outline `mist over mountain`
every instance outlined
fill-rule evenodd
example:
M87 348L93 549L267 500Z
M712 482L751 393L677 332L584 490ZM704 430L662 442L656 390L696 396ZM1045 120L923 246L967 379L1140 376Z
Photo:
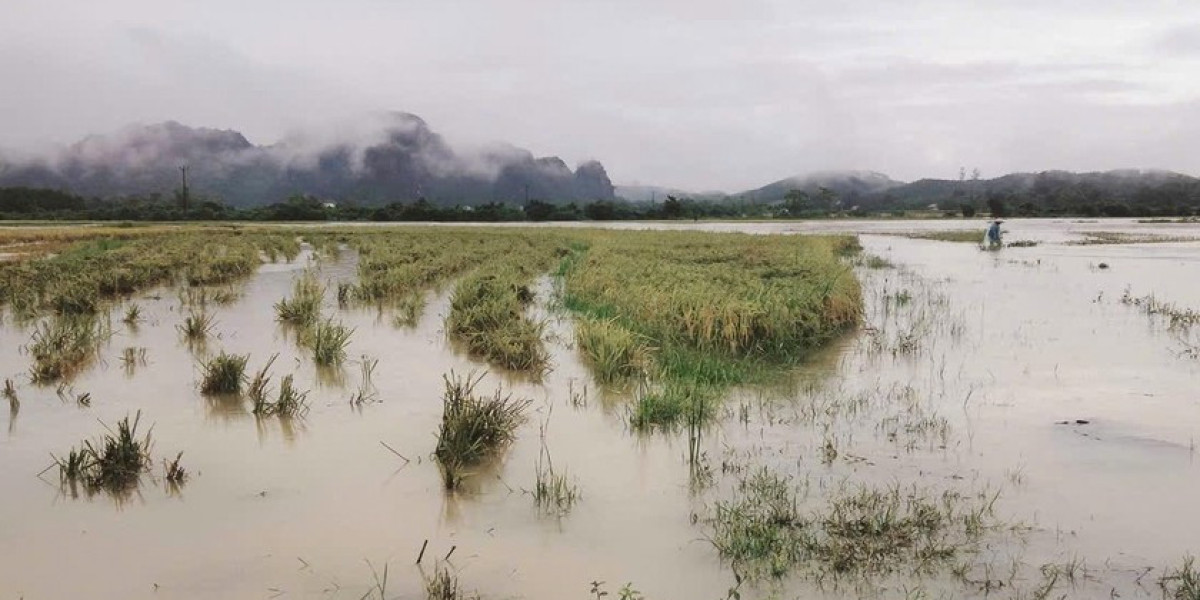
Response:
M954 209L963 204L980 205L991 197L1018 202L1035 201L1040 204L1061 205L1112 202L1134 203L1147 201L1162 202L1164 193L1172 196L1171 202L1190 202L1200 199L1200 179L1171 171L1158 170L1123 169L1098 172L1047 171L1032 173L1013 173L989 179L922 179L908 183L894 180L884 174L870 171L829 171L789 177L758 188L730 195L730 199L763 203L783 202L790 191L798 190L811 195L824 188L833 192L844 210L855 207L865 210L911 209L937 205L943 209Z
M771 183L759 188L743 192L737 196L748 200L763 201L782 200L791 190L800 190L811 194L824 187L843 197L856 197L874 194L902 186L903 182L894 180L884 174L872 171L848 170L846 171L824 171L790 177Z
M615 190L602 164L589 160L572 169L558 157L536 157L527 150L502 143L466 151L453 148L418 116L394 112L328 131L299 132L269 146L257 146L235 131L191 127L175 122L127 127L113 134L87 137L51 156L27 160L0 161L0 187L24 186L59 189L90 197L172 194L180 187L180 166L187 166L188 185L193 195L221 200L236 206L256 206L280 201L296 194L314 195L329 200L375 204L424 198L438 205L472 205L493 202L523 203L526 198L562 203L613 199Z

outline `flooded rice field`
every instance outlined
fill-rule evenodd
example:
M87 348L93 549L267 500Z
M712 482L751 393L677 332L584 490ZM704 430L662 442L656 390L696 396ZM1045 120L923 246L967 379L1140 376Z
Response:
M860 321L814 348L768 377L731 378L688 370L704 358L692 347L677 349L688 365L665 366L674 349L648 335L644 350L662 365L662 379L603 376L591 328L654 312L655 297L601 310L599 299L653 294L629 265L608 279L575 275L591 268L575 240L529 264L522 319L540 326L544 357L448 333L464 328L460 311L476 263L491 271L494 257L478 257L396 306L346 301L380 251L314 241L293 258L266 262L212 298L196 298L198 286L154 285L100 308L104 341L60 378L32 373L39 322L8 309L0 326L0 377L12 382L0 444L0 598L471 598L835 598L1194 598L1199 585L1185 558L1200 551L1200 471L1195 450L1200 431L1200 242L1200 224L1081 223L1033 220L1006 223L1008 239L1038 243L986 253L975 244L903 236L964 226L937 222L670 225L716 232L857 234L863 251L839 260L862 287ZM481 375L476 392L528 401L513 439L450 483L439 448L447 381ZM148 466L133 485L101 486L65 481L56 460L137 415L139 436L151 431ZM305 410L256 410L252 393L205 393L206 370L220 354L247 356L244 385L269 364L271 398L290 374ZM299 299L298 281L314 276L324 290L317 312L352 330L341 360L313 361L320 344L281 319L280 300ZM621 246L599 254L605 236L639 235L644 261L672 261L670 234L592 233L590 256L622 266ZM768 277L808 277L812 264L771 272L778 247L749 263ZM673 422L647 397L667 398L678 385L693 400ZM209 333L190 340L184 324L202 304ZM187 477L176 481L164 465L180 455ZM403 237L418 229L402 227L384 234Z

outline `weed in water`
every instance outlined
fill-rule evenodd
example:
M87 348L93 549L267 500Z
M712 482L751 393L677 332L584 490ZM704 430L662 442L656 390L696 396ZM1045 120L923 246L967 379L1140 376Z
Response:
M124 323L130 326L134 326L141 322L143 318L140 305L136 303L131 303L126 306L123 319L122 319Z
M563 515L569 512L580 497L579 487L571 481L566 472L559 472L555 470L546 441L546 430L547 424L543 423L540 430L541 448L538 460L535 466L535 484L532 494L535 504L541 512Z
M438 444L434 454L442 470L444 486L449 490L457 489L470 468L478 464L484 459L499 452L515 439L515 431L524 421L524 412L530 400L515 400L498 388L492 397L476 396L475 389L484 375L460 377L452 373L444 378L443 415L438 434Z
M712 388L688 381L671 380L664 384L638 393L629 418L631 427L639 431L647 431L655 428L670 430L686 419L689 425L701 426L715 414L716 396Z
M982 519L989 514L996 497L983 494L973 499L949 491L936 495L915 489L858 487L842 490L823 507L810 513L800 511L800 499L788 480L764 469L742 481L737 500L717 503L712 541L720 553L744 573L782 577L799 565L810 565L820 573L889 573L907 566L914 572L922 572L952 560L961 551L971 547L983 530Z
M325 291L314 272L306 271L293 283L293 295L289 298L285 298L276 303L274 307L279 321L305 326L314 324L319 319ZM339 303L341 298L341 293L339 289Z
M147 363L147 349L143 347L127 347L123 349L120 359L121 363L127 374L132 375L138 366L145 366Z
M39 322L26 349L33 359L31 377L34 383L49 383L72 375L94 357L99 345L108 337L109 333L103 322L94 315L68 317L62 316Z
M1167 321L1170 329L1175 330L1187 331L1194 325L1200 324L1200 311L1178 306L1161 300L1152 294L1142 297L1133 297L1130 289L1126 288L1120 300L1125 305L1139 308L1147 315L1153 317L1161 317Z
M432 576L425 579L424 586L427 600L479 600L479 595L474 592L468 592L461 587L457 575L444 565L438 563Z
M270 403L268 387L271 379L269 372L272 365L278 357L278 354L274 354L267 362L255 375L251 380L247 389L247 394L254 406L254 413L259 414L262 408Z
M1200 569L1195 564L1195 556L1186 556L1179 567L1170 568L1158 582L1166 596L1172 600L1200 600Z
M312 348L315 362L320 365L336 365L342 363L346 356L346 351L353 329L331 319L316 323L304 336L303 343Z
M139 438L137 431L140 420L140 410L132 422L126 417L117 423L115 431L106 427L107 433L95 442L85 440L79 449L72 448L64 458L53 457L59 470L60 481L69 485L83 484L88 491L105 490L113 492L121 492L136 485L141 475L150 465L151 432Z
M308 411L307 391L301 392L294 386L294 376L290 374L281 379L279 394L271 412L276 415L287 418L296 417L303 417Z
M177 454L174 460L168 461L164 459L163 463L164 469L164 477L167 482L174 486L182 485L188 477L188 473L180 463L183 453L182 451Z
M338 307L343 309L348 307L352 298L353 284L345 282L338 283L336 290L336 296Z
M181 324L177 328L189 342L201 342L207 339L216 323L212 316L205 312L201 311L190 311Z
M4 384L2 393L3 397L9 401L11 407L20 407L20 402L16 391L16 387L11 378L6 378Z
M201 391L206 394L235 394L241 391L245 376L245 370L249 355L231 355L222 351L219 355L211 359L204 364Z
M378 393L373 383L373 374L375 369L378 365L378 359L373 359L366 355L362 355L360 362L360 370L361 374L359 387L351 397L350 402L352 406L361 406L366 403L376 401Z

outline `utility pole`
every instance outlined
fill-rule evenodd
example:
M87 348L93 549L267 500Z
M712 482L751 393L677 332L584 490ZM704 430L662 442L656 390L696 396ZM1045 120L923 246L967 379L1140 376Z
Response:
M182 184L181 191L181 201L183 210L185 211L189 210L190 199L189 198L189 192L187 182L187 171L188 167L186 165L178 167L181 173Z

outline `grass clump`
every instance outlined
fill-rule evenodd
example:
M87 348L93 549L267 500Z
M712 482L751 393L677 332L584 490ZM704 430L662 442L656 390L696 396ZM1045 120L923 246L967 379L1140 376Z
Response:
M1165 596L1172 600L1200 600L1200 568L1196 568L1194 556L1186 556L1179 567L1169 569L1158 582Z
M274 305L278 321L303 326L315 324L320 317L325 290L314 273L306 270L293 284L293 292L291 297L282 299ZM339 289L339 299L343 295Z
M290 374L286 376L281 380L278 393L273 400L269 389L271 377L268 372L279 355L273 355L250 381L247 390L247 395L253 404L252 413L258 416L278 416L284 418L303 418L309 410L307 391L299 391L294 384L294 376Z
M136 303L131 303L125 307L124 316L122 320L126 325L135 326L143 320L141 306Z
M547 368L549 355L542 343L544 324L532 320L524 313L534 297L527 284L528 276L516 269L507 269L499 272L480 272L465 278L456 287L451 300L450 312L446 319L447 331L454 338L465 344L469 352L505 369L542 374Z
M215 326L215 321L212 316L206 312L193 310L185 317L183 322L176 327L188 342L202 342L207 339L212 330Z
M665 384L643 391L636 396L629 419L632 427L639 431L646 431L657 428L667 430L672 429L682 421L705 423L715 414L716 394L714 388L686 380L668 380Z
M646 374L652 366L652 351L647 338L622 326L614 319L601 319L581 318L575 322L575 337L578 347L591 367L595 378L601 383L613 383Z
M345 360L347 347L354 330L340 322L336 322L331 318L316 323L303 335L303 343L312 349L315 362L320 365L335 365L340 364Z
M568 513L580 497L579 487L571 480L565 471L560 472L555 469L546 441L548 421L541 426L540 436L541 442L541 449L538 460L535 466L535 483L532 494L535 504L539 510L545 513L554 513L562 516Z
M203 374L201 386L202 393L209 394L236 394L241 392L243 383L245 379L245 369L250 356L246 355L227 354L223 350L220 354L206 362L203 366Z
M264 393L252 394L252 399L254 403L253 414L260 416L277 416L285 418L301 418L306 415L309 409L307 397L308 391L301 392L295 387L293 375L288 374L281 381L278 396L274 401L270 401Z
M106 427L107 433L95 442L86 441L78 448L72 448L64 458L54 457L62 483L74 486L81 484L90 492L101 490L116 492L127 490L138 483L141 473L147 470L150 464L151 432L139 437L137 430L141 416L139 411L131 423L128 416L118 422L115 431Z
M9 429L10 435L13 430L15 423L20 411L21 403L12 380L5 378L2 396L8 401L9 407Z
M360 381L358 389L351 395L350 404L353 406L360 407L364 404L375 401L378 396L378 391L373 382L373 374L378 365L378 359L374 359L366 355L362 355L360 362Z
M474 391L484 375L460 377L453 373L444 377L443 414L438 433L438 443L434 454L441 468L445 489L456 490L469 470L486 459L499 453L515 439L515 431L524 421L524 412L531 401L511 398L498 387L493 396L478 395Z
M184 467L180 464L183 453L181 450L172 461L163 460L164 474L165 480L172 486L179 486L186 482L189 474Z
M1159 317L1166 320L1170 329L1177 329L1186 330L1200 323L1200 311L1178 306L1169 302L1164 301L1151 294L1141 297L1133 296L1130 289L1126 287L1120 301L1124 305L1138 308L1145 314L1151 317Z
M900 234L904 237L915 239L964 243L980 243L983 239L983 228L977 230L961 230L945 231L915 232Z
M95 355L100 344L108 338L108 332L104 322L93 315L61 316L39 322L32 335L26 350L33 359L31 377L34 383L50 383L72 375L88 363Z
M985 530L996 496L983 494L973 499L948 490L939 495L912 488L904 491L898 484L887 488L859 487L844 489L817 510L806 511L801 508L801 499L789 480L763 468L742 481L737 499L717 503L711 540L721 554L743 572L780 578L796 567L807 566L819 573L844 574L848 573L869 574L901 571L924 572L949 562L961 552L969 550Z
M424 582L426 600L479 600L478 592L469 592L461 587L457 575L444 565L437 564L434 573L431 577L426 578Z

